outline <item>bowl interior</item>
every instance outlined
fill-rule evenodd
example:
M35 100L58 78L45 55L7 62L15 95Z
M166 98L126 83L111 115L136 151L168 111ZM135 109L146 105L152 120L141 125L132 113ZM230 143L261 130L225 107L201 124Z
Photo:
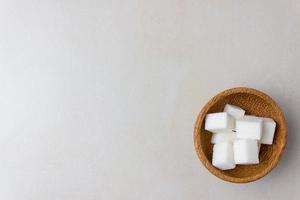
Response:
M235 88L223 92L218 95L208 102L199 115L195 128L195 146L199 157L208 170L217 176L227 181L240 183L253 181L258 179L267 174L277 163L285 146L286 140L286 126L283 114L277 104L268 96L263 93L253 89L247 88ZM238 106L244 109L248 115L273 118L276 123L276 129L274 139L272 145L261 145L261 148L259 157L260 163L255 165L237 165L235 169L222 171L212 166L212 152L213 146L210 141L212 134L204 129L204 123L205 115L209 113L222 112L226 103Z

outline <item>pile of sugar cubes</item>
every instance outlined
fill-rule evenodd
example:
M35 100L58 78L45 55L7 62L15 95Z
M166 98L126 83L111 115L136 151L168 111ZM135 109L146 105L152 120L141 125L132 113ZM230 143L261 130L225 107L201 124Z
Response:
M245 165L252 164L259 164L259 158L260 144L264 144L269 145L273 143L273 141L276 125L275 121L270 118L265 118L248 115L245 115L245 110L237 106L226 104L223 112L207 114L205 120L205 129L213 133L211 141L214 144L213 149L213 155L212 162L213 166L222 170L227 170L235 168L236 164L241 164Z

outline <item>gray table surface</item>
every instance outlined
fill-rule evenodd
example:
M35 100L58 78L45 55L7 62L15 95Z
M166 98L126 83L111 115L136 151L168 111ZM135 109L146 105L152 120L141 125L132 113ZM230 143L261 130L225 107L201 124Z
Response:
M0 178L0 199L11 200L42 200L150 199L174 200L185 199L273 199L299 199L300 155L299 119L300 115L299 67L300 63L300 0L211 1L205 0L127 0L88 0L62 1L46 0L42 1L0 0ZM289 133L287 148L279 165L265 178L249 184L232 184L217 179L206 170L199 161L193 147L193 125L199 110L215 94L227 88L237 86L254 87L271 95L283 109L288 123Z

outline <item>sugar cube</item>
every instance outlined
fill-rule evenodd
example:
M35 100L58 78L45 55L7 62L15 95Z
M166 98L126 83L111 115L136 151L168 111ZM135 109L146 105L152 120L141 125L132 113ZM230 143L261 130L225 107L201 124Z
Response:
M257 140L243 139L239 139L241 140L235 140L233 145L234 153L234 160L236 164L258 164L259 162L259 156L258 145Z
M233 151L233 144L228 142L221 142L223 143L218 143L214 145L213 150L213 157L212 162L213 166L222 170L226 170L235 168L234 156Z
M224 110L224 112L226 112L232 116L236 119L241 119L245 114L245 110L243 110L243 109L239 107L234 105L226 104Z
M209 131L214 133L219 132L233 131L235 124L234 118L227 113L225 112L218 112L220 113L215 113L207 114L205 120L205 129Z
M235 133L231 131L232 132L225 132L217 133L213 133L211 140L211 143L216 144L216 143L227 142L232 142L236 139L236 135Z
M276 124L274 120L269 118L263 118L263 122L262 135L260 142L260 143L265 144L272 144L273 142L274 135L276 126Z
M251 115L244 115L243 119L247 119L251 120L251 119L255 120L256 119L261 119L262 121L262 118L260 117L255 116Z
M241 119L238 119L236 122L236 130L237 138L240 139L254 139L259 140L261 139L262 131L262 127L263 121L261 118L253 116L246 116Z

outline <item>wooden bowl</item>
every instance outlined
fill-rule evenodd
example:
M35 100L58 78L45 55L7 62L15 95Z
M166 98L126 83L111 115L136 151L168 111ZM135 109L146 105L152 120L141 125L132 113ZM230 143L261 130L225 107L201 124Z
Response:
M237 183L245 183L254 181L268 174L277 164L281 157L287 141L287 127L283 113L277 104L272 98L260 91L250 88L240 87L226 90L213 97L203 108L198 116L194 130L194 145L199 158L206 168L214 175L226 181ZM239 106L245 110L247 114L263 117L271 117L276 123L276 129L272 145L261 145L261 148L259 157L260 163L253 165L237 165L234 169L221 171L212 165L212 152L213 146L210 141L212 134L204 129L205 114L223 111L224 107L227 103L234 105Z

